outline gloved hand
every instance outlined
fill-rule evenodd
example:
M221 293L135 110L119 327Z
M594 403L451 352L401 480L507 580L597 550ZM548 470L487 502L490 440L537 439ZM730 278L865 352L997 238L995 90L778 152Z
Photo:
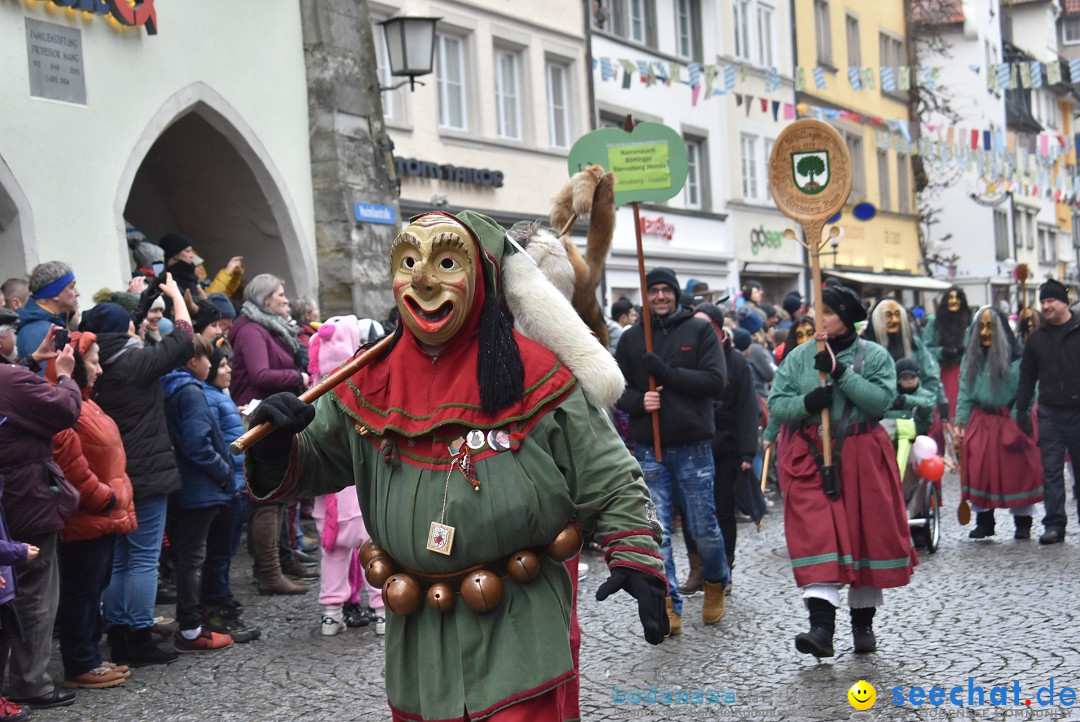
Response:
M950 408L948 402L945 403L940 403L937 407L939 415L943 423L950 422Z
M1033 431L1030 414L1018 413L1017 416L1016 422L1020 429L1029 437L1033 435Z
M292 437L308 426L314 418L316 413L313 405L303 402L295 394L288 392L280 392L270 396L259 404L251 416L251 427L266 421L273 423L274 430L251 448L251 452L259 461L273 461L289 456Z
M892 404L892 409L904 409L906 405L906 394L898 394L894 400Z
M831 407L833 396L833 386L824 386L815 388L804 396L804 406L808 413L814 414Z
M661 357L654 353L646 353L643 357L643 363L647 372L655 378L658 384L662 384L666 382L667 376L672 369Z
M670 631L670 627L666 607L667 586L665 582L650 573L622 566L611 567L609 578L601 584L596 593L596 601L604 601L608 596L621 589L625 591L636 599L638 603L639 618L643 628L646 641L655 645L661 643Z
M847 366L842 362L834 359L829 350L825 349L816 354L814 360L814 368L819 371L829 374L835 380L839 380L842 375L846 372Z

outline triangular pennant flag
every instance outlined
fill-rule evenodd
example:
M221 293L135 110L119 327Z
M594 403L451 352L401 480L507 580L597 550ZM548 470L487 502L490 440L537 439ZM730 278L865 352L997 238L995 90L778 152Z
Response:
M795 120L795 106L791 103L784 103L784 120Z
M734 90L736 82L736 71L734 66L729 65L724 68L725 89L730 90Z
M1031 66L1026 62L1019 63L1020 84L1022 88L1026 89L1031 87L1032 78L1031 75Z
M1043 85L1043 79L1042 64L1038 61L1031 61L1029 74L1030 72L1031 88L1041 88Z
M738 107L742 106L743 102L743 95L739 93L735 93L734 95L736 103L737 108Z
M794 83L794 89L798 92L804 91L806 87L806 77L804 68L800 66L796 68Z
M997 91L999 85L998 80L998 74L993 66L988 69L986 78L987 80L987 87L988 91L993 92Z
M1008 89L1013 90L1018 89L1018 74L1019 76L1018 68L1016 64L1010 64L1010 75L1008 85Z
M815 88L818 90L826 90L826 83L824 73L824 68L817 66L812 71L815 83Z
M899 66L898 85L899 90L903 92L908 92L910 89L910 67L905 65L903 66Z
M745 96L745 115L748 117L750 113L752 103L754 96L749 94Z
M760 101L761 111L764 113L768 111L768 104L769 102L767 98L762 97L758 100Z
M778 115L781 102L774 99L771 103L772 114L774 122L778 120Z
M862 88L866 90L874 90L875 88L874 70L870 67L865 67L860 70Z
M636 70L634 65L631 61L624 59L620 60L620 62L623 66L624 72L622 83L622 89L628 89L631 87L632 80Z
M1060 62L1056 59L1046 63L1046 83L1050 85L1055 85L1061 83L1062 78Z
M745 83L748 77L748 68L745 64L739 65L739 78L740 82Z
M693 89L701 85L701 67L699 63L694 62L689 64L688 69L688 82Z
M881 69L881 89L886 92L891 92L895 91L896 87L894 68L890 66L883 66Z
M848 76L851 87L855 90L862 90L860 70L857 66L848 66Z
M999 63L997 66L997 88L1006 88L1009 86L1010 78L1010 65L1007 63Z
M705 98L708 99L713 95L713 82L719 72L715 65L710 64L705 66L704 70L705 82Z

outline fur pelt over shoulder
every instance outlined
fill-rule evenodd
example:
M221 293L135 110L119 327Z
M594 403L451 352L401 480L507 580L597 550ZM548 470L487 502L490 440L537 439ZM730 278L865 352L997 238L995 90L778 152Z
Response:
M570 302L565 290L567 279L573 278L570 264L560 241L553 233L537 226L528 226L529 237L525 254L511 252L504 256L502 267L504 296L519 332L549 349L569 368L578 380L589 403L600 410L614 404L622 394L625 382L621 370L606 347L598 342ZM519 236L520 229L512 235Z
M612 244L616 213L614 198L615 175L598 166L591 166L573 176L554 199L550 219L552 228L561 230L575 213L580 218L589 216L589 223L585 253L583 257L568 234L560 238L573 271L572 305L603 346L607 348L610 342L604 314L596 295L596 291L602 279L603 271ZM553 282L561 288L560 281L553 278Z

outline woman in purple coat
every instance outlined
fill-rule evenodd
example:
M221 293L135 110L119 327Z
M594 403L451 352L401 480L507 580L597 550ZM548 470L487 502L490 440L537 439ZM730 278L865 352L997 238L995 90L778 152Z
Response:
M291 321L289 300L285 293L284 281L271 274L259 274L246 285L241 313L227 335L233 349L230 393L237 406L241 408L256 399L262 400L275 393L285 391L300 393L309 384L307 350L297 337L298 328ZM249 530L253 547L258 588L261 594L293 594L307 592L307 587L293 582L282 574L279 538L285 511L284 504L253 502Z

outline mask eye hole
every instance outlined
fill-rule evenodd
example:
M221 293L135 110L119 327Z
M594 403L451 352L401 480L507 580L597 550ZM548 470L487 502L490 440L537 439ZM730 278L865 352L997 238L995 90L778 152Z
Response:
M440 269L444 271L454 271L461 268L460 264L452 257L447 256L442 259L439 264Z
M406 256L402 261L403 267L410 270L416 265L416 259L411 256Z

